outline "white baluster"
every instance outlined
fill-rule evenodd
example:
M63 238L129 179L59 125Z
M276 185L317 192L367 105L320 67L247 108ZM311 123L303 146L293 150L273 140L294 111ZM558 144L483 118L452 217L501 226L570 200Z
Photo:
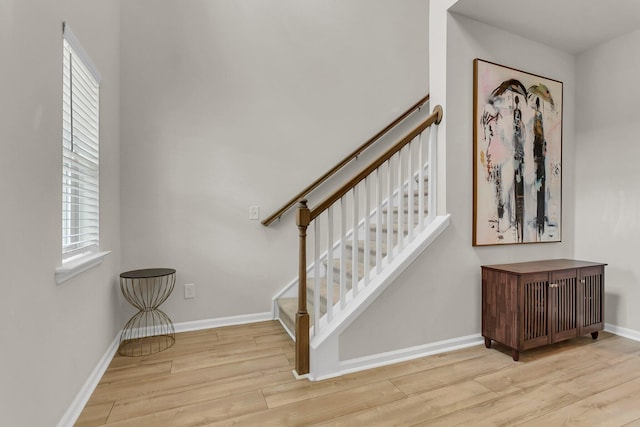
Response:
M407 192L409 197L408 198L408 216L407 220L408 226L408 242L411 242L413 239L415 222L414 211L414 176L413 155L412 157L413 148L415 139L408 145L408 176L409 174L408 181Z
M314 220L314 335L317 335L319 327L320 311L320 236L321 238L320 229L320 216Z
M393 192L393 177L392 162L392 158L390 158L387 163L388 165L388 188L387 211L387 264L390 264L393 258Z
M334 223L333 204L328 208L327 215L328 213L327 236L327 272L326 276L327 288L327 318L328 324L333 319L333 299L334 277L333 261L334 257L334 253L333 249L334 243Z
M380 274L381 270L382 258L382 235L381 231L382 223L382 187L381 166L376 171L376 273Z
M425 168L424 156L424 152L423 133L420 133L419 137L418 158L418 165L419 169L418 174L418 216L418 229L420 233L423 230L424 226L425 206L424 199L424 182L425 176L424 172Z
M364 252L364 285L365 287L369 284L371 266L370 257L370 223L371 209L370 202L371 190L370 188L371 174L364 179L365 202L364 211L364 246L363 244Z
M397 170L398 180L398 203L397 201L398 207L397 224L398 230L397 235L398 243L398 254L402 251L404 247L404 184L403 169L404 171L403 162L403 149L397 152L398 162L398 166Z
M353 198L353 210L352 249L352 290L354 298L358 292L358 283L359 279L358 268L358 250L359 252L358 241L359 207L358 185L355 185L352 190Z
M341 232L340 255L340 294L339 296L341 309L344 309L346 304L346 221L346 213L347 205L346 195L341 198Z
M432 222L436 216L437 196L436 176L437 170L436 160L437 152L437 125L432 125L429 129L430 134L429 141L429 176L428 199L428 223Z

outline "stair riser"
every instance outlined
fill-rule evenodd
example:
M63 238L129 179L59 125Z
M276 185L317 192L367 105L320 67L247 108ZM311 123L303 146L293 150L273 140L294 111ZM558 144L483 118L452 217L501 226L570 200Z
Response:
M365 246L362 240L358 242L357 255L357 259L359 263L364 263ZM376 250L376 241L370 241L368 250L370 258L373 266L375 264ZM353 242L349 241L351 242L347 242L346 247L347 252L346 256L350 263L353 258ZM381 253L382 257L385 257L387 253L387 246L386 235L385 238L381 240ZM373 234L369 237L375 238L375 234Z
M381 236L383 241L385 241L387 237L388 229L387 225L383 224L380 229ZM372 225L370 229L370 235L375 238L376 234L376 226ZM403 228L404 234L405 236L408 232L409 227L405 220L403 224ZM392 233L394 236L398 234L398 229L395 223L392 229Z
M369 256L371 268L375 266L376 256L376 228L380 228L381 248L382 258L387 256L387 226L388 216L392 215L391 221L394 225L390 231L393 235L393 244L397 244L398 230L397 224L399 211L403 211L403 236L407 236L409 227L407 223L409 219L409 200L410 194L404 193L400 199L400 205L382 209L382 222L379 227L375 224L371 224L369 235L370 242L369 247ZM295 323L297 307L297 300L290 298L282 298L278 300L279 318L295 335ZM333 272L332 295L333 303L338 305L340 293L339 285L340 279L340 264L338 260L324 260L325 269L331 268ZM347 291L351 290L353 282L352 266L353 248L354 242L346 242L345 247L347 252L345 256L346 264L345 269L346 285ZM424 206L427 206L427 186L425 182L425 192L424 196L418 194L417 184L414 188L413 201L413 225L416 226L419 222L420 217L419 210L420 197L424 197ZM313 278L309 277L307 283L307 308L310 318L310 324L313 324L315 295ZM365 236L360 231L359 236L360 240L357 247L358 275L360 281L364 275L364 262L365 246L362 240ZM320 281L320 293L319 297L320 315L324 315L327 311L328 301L326 277ZM339 256L339 251L334 251L334 256ZM282 301L288 299L286 304Z
M365 251L364 247L360 245L358 249L358 261L364 261L364 255ZM369 248L369 252L370 256L375 258L376 252L375 242L371 242ZM386 240L384 240L381 249L381 253L383 257L386 256L387 251L386 248ZM349 258L352 259L352 254L353 248L351 244L347 244L347 250L349 254Z
M279 310L279 318L290 331L295 335L295 317L293 319L291 318L291 314L281 308ZM296 313L292 314L295 316L295 314Z
M326 313L327 309L327 298L321 291L319 300L320 302L320 309L321 313ZM314 297L315 293L314 289L311 287L307 287L307 298L308 304L313 304L315 301ZM321 290L322 288L323 284L322 286L321 284Z
M295 322L297 310L297 304L293 305L283 306L278 300L279 314L279 318L291 332L295 335L296 330L295 326ZM307 309L309 314L310 325L313 325L314 319L314 310L313 306L312 301L308 301L308 305Z
M351 289L352 282L353 278L352 271L350 266L348 266L345 273L346 273L345 276L347 280L347 289ZM340 279L340 270L339 266L335 266L333 272L334 270L334 275L333 273L335 283L339 283ZM358 279L362 279L363 275L363 272L359 272Z

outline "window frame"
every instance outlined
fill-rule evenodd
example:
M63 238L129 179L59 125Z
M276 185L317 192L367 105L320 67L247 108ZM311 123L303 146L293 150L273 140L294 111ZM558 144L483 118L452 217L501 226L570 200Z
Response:
M108 252L100 252L100 196L99 168L100 152L100 90L101 76L95 65L69 27L63 22L62 64L63 66L62 91L62 201L61 241L62 266L56 269L56 281L59 283L101 262Z

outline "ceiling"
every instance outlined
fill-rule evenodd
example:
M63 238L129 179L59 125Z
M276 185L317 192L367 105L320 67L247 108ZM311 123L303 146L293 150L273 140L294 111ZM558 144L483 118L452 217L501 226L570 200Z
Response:
M451 11L539 42L573 54L577 54L612 39L640 28L640 1L636 0L460 0L449 10Z

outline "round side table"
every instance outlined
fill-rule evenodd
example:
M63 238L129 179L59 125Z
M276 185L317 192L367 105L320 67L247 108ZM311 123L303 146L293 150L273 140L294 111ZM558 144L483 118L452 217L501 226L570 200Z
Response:
M171 347L175 342L175 333L173 322L163 311L158 308L171 294L175 285L176 270L168 268L155 268L129 271L120 274L120 288L125 299L132 305L139 310L126 324L121 333L118 353L123 356L144 356L159 352Z

